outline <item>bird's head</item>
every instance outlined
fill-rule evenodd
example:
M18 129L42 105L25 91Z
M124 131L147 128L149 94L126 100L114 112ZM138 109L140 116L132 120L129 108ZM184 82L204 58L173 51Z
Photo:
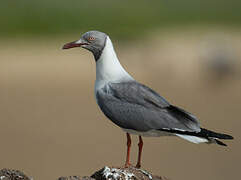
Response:
M96 61L98 60L105 46L106 41L107 37L107 36L105 33L97 31L89 31L85 33L84 33L79 40L68 43L63 46L63 49L68 49L76 47L81 47L86 49L92 52L94 56Z

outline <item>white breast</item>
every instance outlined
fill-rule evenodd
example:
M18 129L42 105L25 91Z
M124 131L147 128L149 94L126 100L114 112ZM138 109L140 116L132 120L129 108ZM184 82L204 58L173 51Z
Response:
M103 87L106 83L111 82L119 82L123 80L133 79L125 70L120 63L117 57L111 41L109 37L107 37L106 43L101 55L99 59L97 60L96 65L96 73L95 90L95 94L96 94L97 90Z

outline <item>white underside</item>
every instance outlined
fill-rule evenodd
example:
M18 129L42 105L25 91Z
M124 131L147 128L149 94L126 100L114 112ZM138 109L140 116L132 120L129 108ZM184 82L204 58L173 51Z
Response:
M126 129L122 128L123 130L124 131L131 134L138 135L146 137L153 137L168 136L175 136L175 134L170 133L162 131L153 130L144 132L134 131L136 130Z
M177 136L184 139L193 143L199 144L200 143L205 143L209 142L207 139L199 137L187 135L183 135L177 134L175 135Z
M131 134L138 135L146 137L152 137L169 136L177 136L190 142L198 144L201 143L208 143L209 141L207 139L199 137L187 135L175 134L162 131L157 130L153 130L145 132L140 132L133 130L127 129L123 129L123 131L124 131Z

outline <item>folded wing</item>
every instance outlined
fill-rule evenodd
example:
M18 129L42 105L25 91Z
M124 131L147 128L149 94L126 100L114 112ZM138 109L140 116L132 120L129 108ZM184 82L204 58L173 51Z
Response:
M151 89L135 81L129 81L131 82L114 83L110 83L106 85L98 91L96 95L97 101L101 109L108 118L113 122L122 128L126 129L130 129L138 131L147 131L152 130L171 129L181 131L200 132L200 127L197 118L191 114L182 109L177 107L170 104L161 96Z

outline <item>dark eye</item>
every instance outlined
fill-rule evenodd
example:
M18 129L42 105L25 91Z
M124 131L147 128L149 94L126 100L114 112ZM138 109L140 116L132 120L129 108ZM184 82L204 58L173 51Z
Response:
M89 36L88 41L92 41L96 39L94 37L90 37Z

